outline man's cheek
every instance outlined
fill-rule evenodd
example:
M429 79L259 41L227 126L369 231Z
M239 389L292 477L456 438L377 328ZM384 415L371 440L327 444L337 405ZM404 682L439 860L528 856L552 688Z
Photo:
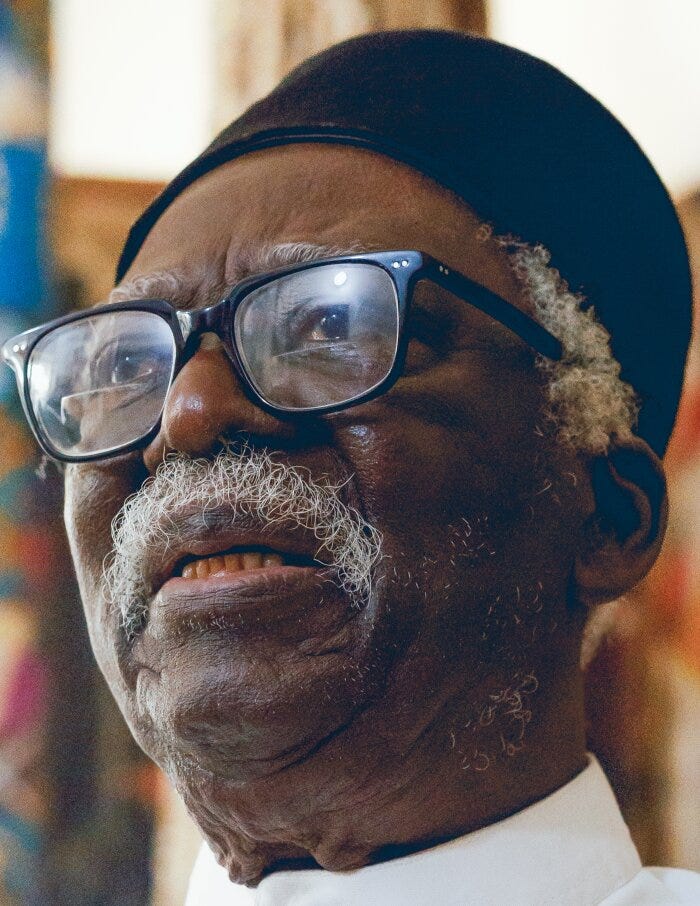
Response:
M103 558L111 549L111 523L126 499L139 488L146 476L142 465L133 457L121 457L110 464L71 464L66 467L64 517L71 550L77 570L95 571L95 564L99 561L100 574Z
M119 666L114 613L104 597L102 587L103 561L112 548L111 522L125 500L138 486L139 468L125 467L122 456L120 469L99 464L67 465L65 476L64 515L67 535L94 654L99 665L120 705L124 704L129 693Z
M430 533L433 526L442 526L468 513L482 510L492 505L496 482L491 464L468 455L468 436L461 428L426 424L423 419L407 414L390 426L382 426L381 432L368 425L354 431L353 447L361 437L361 456L352 449L352 460L355 466L354 480L368 519L383 532L415 535Z

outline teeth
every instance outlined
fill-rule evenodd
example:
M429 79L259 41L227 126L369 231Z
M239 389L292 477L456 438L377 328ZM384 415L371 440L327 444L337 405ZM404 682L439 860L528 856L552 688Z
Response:
M258 569L265 567L283 565L284 561L280 555L272 553L250 552L244 552L212 556L198 559L187 564L182 571L182 577L190 579L194 578L203 579L227 572L234 572Z
M246 570L261 568L263 564L263 558L262 554L254 552L247 552L240 555L239 559L242 559L242 568Z

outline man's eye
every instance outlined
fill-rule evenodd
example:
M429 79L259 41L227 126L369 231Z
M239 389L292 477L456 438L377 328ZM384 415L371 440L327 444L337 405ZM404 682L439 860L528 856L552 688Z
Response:
M92 373L94 382L99 386L116 385L145 379L157 371L159 365L156 353L149 347L142 347L127 343L122 340L113 340L104 347L93 361Z
M289 341L297 345L321 343L325 342L342 341L348 339L348 306L344 304L315 304L311 306L304 306L294 312L288 320L286 326Z
M151 375L156 367L156 362L152 354L141 351L126 354L115 363L111 375L112 383L119 383L131 381Z

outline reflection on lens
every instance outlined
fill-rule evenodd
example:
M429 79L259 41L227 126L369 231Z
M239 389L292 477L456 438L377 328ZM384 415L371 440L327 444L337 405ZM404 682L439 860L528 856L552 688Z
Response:
M37 424L48 445L61 455L76 456L97 455L126 446L149 433L158 422L172 377L175 360L175 343L171 329L164 319L150 312L118 311L89 316L57 328L40 340L32 350L28 368L30 402Z
M398 300L392 279L381 267L371 264L348 263L341 265L322 265L278 278L256 289L245 298L237 310L235 328L238 347L249 378L262 397L277 407L292 410L310 409L347 402L370 391L386 378L394 362L398 339Z

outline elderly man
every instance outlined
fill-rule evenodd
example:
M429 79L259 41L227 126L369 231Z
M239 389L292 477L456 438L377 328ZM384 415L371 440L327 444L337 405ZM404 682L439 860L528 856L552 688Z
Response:
M445 32L397 32L353 39L307 62L229 128L168 187L131 230L110 303L37 329L6 344L36 436L49 455L66 463L66 521L95 653L137 741L171 778L207 841L193 876L189 904L589 904L700 902L700 881L686 873L642 869L602 770L585 752L581 671L599 606L620 596L645 575L658 554L667 518L662 456L674 419L688 338L690 281L682 235L666 192L634 141L599 104L550 66L497 43Z

